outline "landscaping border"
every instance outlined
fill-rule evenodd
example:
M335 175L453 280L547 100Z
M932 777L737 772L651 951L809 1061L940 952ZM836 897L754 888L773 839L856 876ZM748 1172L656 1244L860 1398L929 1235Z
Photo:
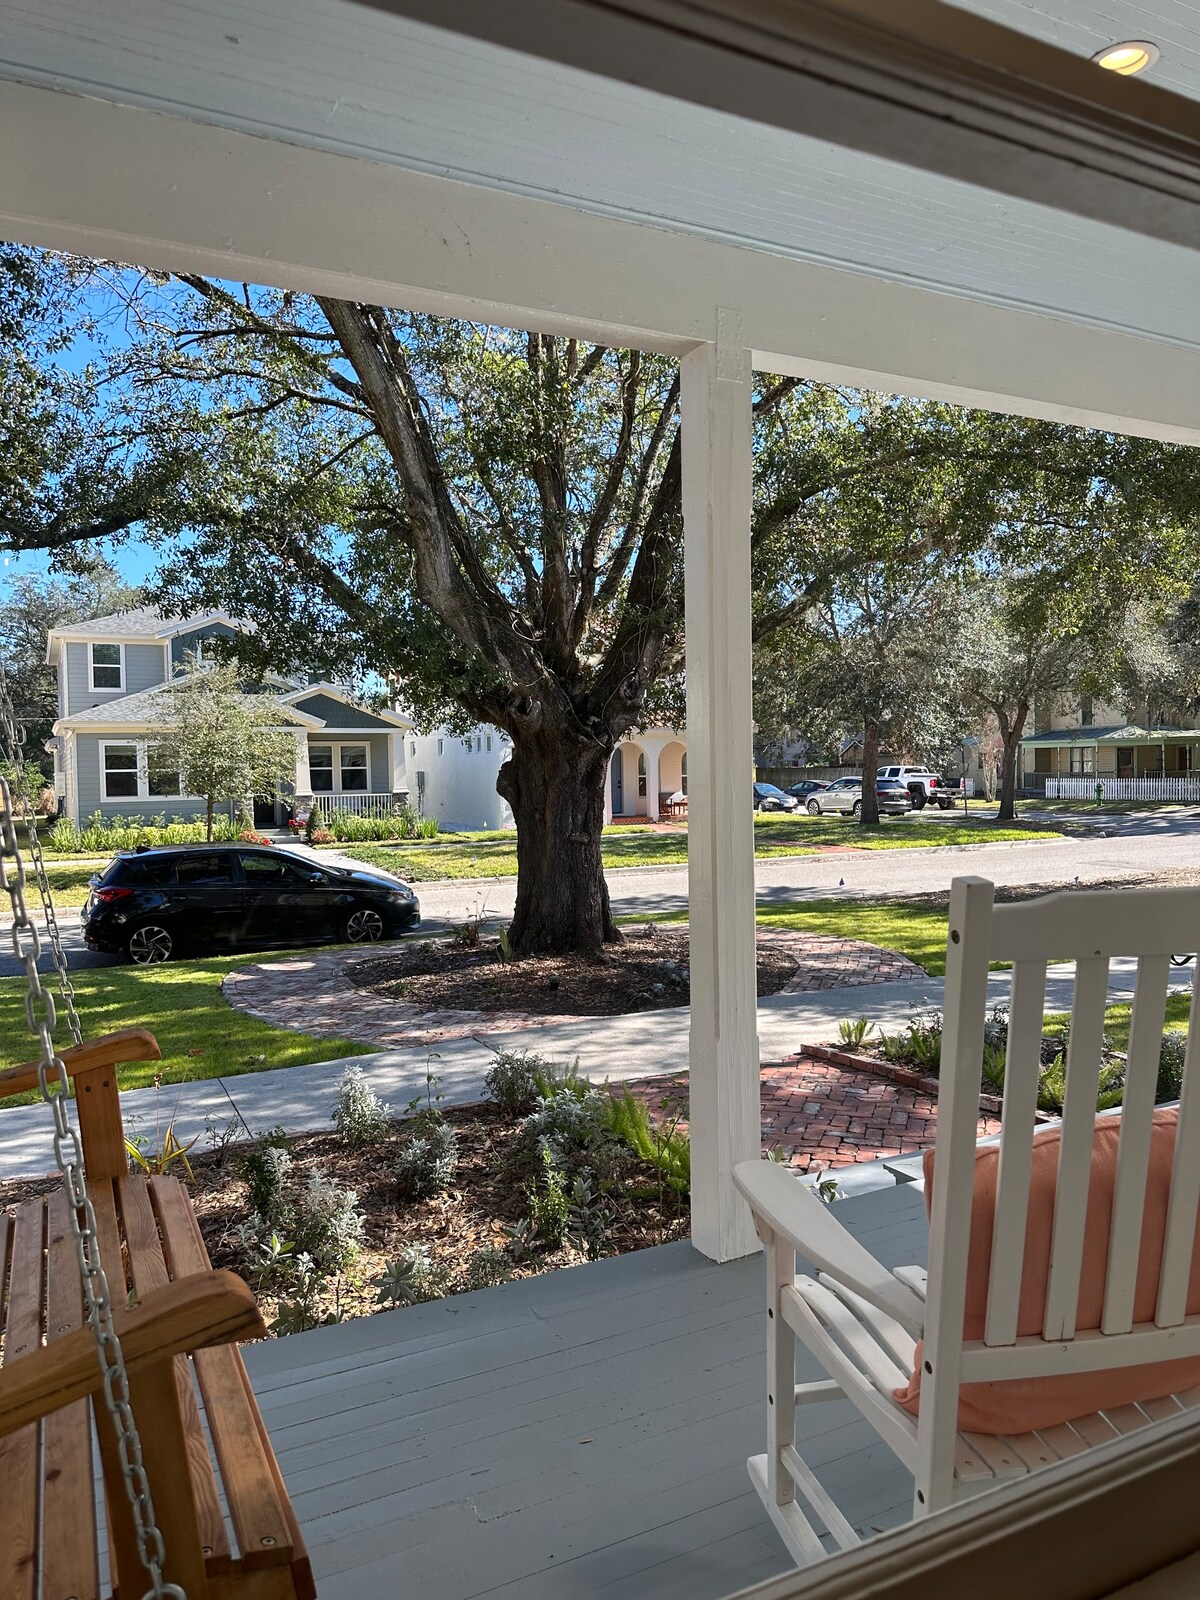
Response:
M916 1089L937 1099L940 1091L939 1079L926 1076L898 1065L829 1045L814 1044L806 1046L804 1050L770 1065L789 1066L807 1056L886 1079L907 1087ZM980 1109L990 1115L1001 1116L1003 1108L1003 1098L981 1092L979 1096ZM1047 1114L1037 1112L1039 1119Z

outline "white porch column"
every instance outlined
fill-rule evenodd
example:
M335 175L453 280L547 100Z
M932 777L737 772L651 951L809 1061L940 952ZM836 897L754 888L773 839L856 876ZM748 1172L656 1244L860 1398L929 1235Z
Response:
M738 317L719 313L719 344L699 346L682 358L682 469L686 594L686 672L689 775L689 912L691 948L690 1116L692 1152L692 1240L696 1248L714 1260L728 1260L759 1248L748 1208L733 1188L731 1169L740 1160L758 1157L760 1148L759 1054L756 1027L754 860L753 856L750 529L752 481L752 379L750 353L740 346Z
M388 735L390 778L390 791L394 795L407 789L405 734L400 732L393 732Z
M659 816L660 764L659 760L662 746L658 743L643 743L643 749L645 753L647 789L647 818L651 821L657 821Z
M295 792L298 796L311 794L311 779L309 763L307 731L300 730L294 733L296 745L296 761Z

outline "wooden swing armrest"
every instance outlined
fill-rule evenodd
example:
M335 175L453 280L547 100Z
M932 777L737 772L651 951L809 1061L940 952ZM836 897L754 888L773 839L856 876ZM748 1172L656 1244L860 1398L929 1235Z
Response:
M161 1051L154 1035L147 1030L138 1028L119 1031L59 1052L69 1078L73 1078L85 1072L132 1061L152 1061L161 1059ZM0 1099L38 1088L38 1063L29 1062L0 1071Z
M249 1287L231 1271L212 1271L183 1278L146 1295L137 1306L114 1311L114 1324L122 1345L126 1367L131 1376L148 1365L211 1346L266 1336L266 1330ZM67 1405L100 1391L104 1385L91 1328L82 1326L0 1368L0 1438Z
M734 1169L734 1183L749 1203L757 1222L785 1240L809 1262L893 1318L915 1339L923 1336L926 1308L920 1297L883 1267L831 1214L831 1207L819 1199L784 1166L760 1160L740 1162Z

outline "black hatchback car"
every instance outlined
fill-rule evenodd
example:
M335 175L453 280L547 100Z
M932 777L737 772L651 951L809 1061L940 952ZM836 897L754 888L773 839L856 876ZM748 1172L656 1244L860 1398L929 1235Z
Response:
M385 871L325 861L280 849L240 844L153 848L119 854L102 874L92 878L82 917L84 940L89 949L123 954L136 964L156 964L186 950L241 946L255 948L340 942L361 944L396 935L419 923L420 905L410 886Z

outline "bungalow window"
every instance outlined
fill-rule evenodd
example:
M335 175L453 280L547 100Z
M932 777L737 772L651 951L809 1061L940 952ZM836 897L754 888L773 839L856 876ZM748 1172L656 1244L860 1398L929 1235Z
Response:
M1191 747L1187 745L1181 745L1176 748L1176 770L1183 775L1191 771Z
M1095 753L1093 749L1071 749L1070 754L1070 774L1077 776L1089 776L1094 774L1094 761Z
M363 745L312 744L309 749L310 783L313 794L364 792L368 790L367 746Z
M120 690L124 687L123 668L123 647L119 644L92 643L90 647L90 682L92 690Z
M139 792L139 765L137 745L131 744L105 744L101 746L102 791L104 799L137 799Z
M637 767L638 791L639 797L645 797L647 793L647 767L645 753L639 753Z
M1052 753L1050 749L1044 748L1037 748L1034 752L1034 771L1038 774L1050 774L1052 770Z
M486 735L486 748L489 753L492 749L492 739L491 735Z
M151 745L147 747L146 774L147 784L146 789L147 797L177 797L182 793L181 777L177 764L172 759L168 748Z
M340 747L340 770L341 788L343 792L367 792L369 787L367 747L363 745L344 745Z
M309 754L310 776L311 787L314 794L333 792L333 747L329 745L310 745Z

